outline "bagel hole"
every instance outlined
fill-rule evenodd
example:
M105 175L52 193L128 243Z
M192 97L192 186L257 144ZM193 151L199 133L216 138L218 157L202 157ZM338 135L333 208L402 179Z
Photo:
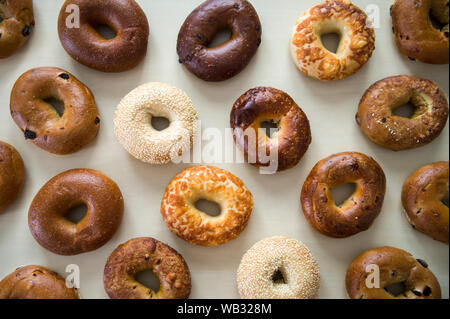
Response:
M215 202L204 199L199 199L195 204L196 209L197 209L202 212L203 212L212 217L217 217L221 215L221 208L219 204Z
M336 206L340 206L344 204L355 192L357 187L356 183L346 183L348 184L343 184L333 188L331 191L332 197L334 201Z
M277 269L273 274L271 279L274 284L285 284L287 283L282 270L281 269Z
M207 47L209 48L213 48L221 45L231 40L233 34L231 29L227 28L225 28L216 33L216 34Z
M170 121L168 118L162 117L152 117L151 120L151 124L154 129L158 131L162 131L166 129L170 126Z
M59 117L62 117L65 111L65 107L64 102L56 98L51 97L43 100L46 103L55 110Z
M146 287L154 291L154 292L158 292L160 289L160 282L153 270L146 270L141 272L140 272L135 276L135 280Z
M272 120L268 120L270 121L265 121L260 124L260 127L265 130L265 134L270 138L277 132L279 131L278 123Z
M394 283L384 287L385 291L389 293L391 295L395 297L397 297L405 293L407 289L406 286L405 282L397 282L399 283Z
M440 201L447 207L449 207L449 197L448 196L443 199Z
M329 51L333 53L337 53L341 40L341 36L340 34L336 32L331 32L333 33L327 33L322 35L321 37L321 41L324 47Z
M77 224L83 220L87 213L87 209L88 209L87 205L83 204L82 204L69 209L69 210L64 216L65 219L75 224Z
M410 102L407 103L396 108L392 110L392 114L396 116L410 119L413 117L416 111L416 107Z
M446 23L441 23L437 17L435 17L431 9L429 13L429 18L432 26L436 29L442 32L444 27L448 24Z
M91 25L97 32L101 37L107 40L109 40L114 39L117 35L117 33L113 28L106 24L93 24L95 25Z

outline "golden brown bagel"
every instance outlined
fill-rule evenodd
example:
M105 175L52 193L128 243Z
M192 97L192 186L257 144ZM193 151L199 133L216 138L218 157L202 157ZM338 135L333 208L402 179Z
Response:
M348 294L351 299L441 299L441 289L438 280L428 268L428 264L424 261L419 259L417 260L410 254L403 250L391 247L382 247L374 249L368 250L355 259L349 267L346 276L346 286ZM389 292L389 287L394 284L398 284L404 288L402 292L396 296ZM379 288L375 284L376 280L370 277L378 275L372 269L379 269Z
M191 289L191 278L189 269L182 256L170 247L152 238L137 238L131 240L120 246L110 255L106 264L103 277L105 289L109 296L114 299L188 299ZM156 292L140 283L135 278L136 275L147 270L153 270L160 283L160 290Z
M406 75L400 75L386 78L375 83L364 94L360 102L356 120L362 131L375 143L386 148L396 151L412 149L420 147L430 143L439 136L447 124L449 112L448 101L443 91L434 83L428 80ZM415 111L411 118L400 117L393 114L393 110L407 103L413 104Z
M401 53L405 56L412 60L418 60L425 63L436 64L449 64L449 17L448 0L396 0L394 4L391 8L391 12L393 23L393 31L396 43ZM443 27L437 28L433 25L432 17Z
M22 47L28 39L35 24L33 10L33 4L32 0L2 0L0 3L0 59L6 58L12 55Z
M123 197L116 183L99 171L87 169L76 169L67 171L56 176L44 185L35 197L29 210L28 220L31 233L39 244L53 253L61 255L75 255L92 251L98 249L110 240L120 226L124 208ZM76 224L65 218L69 210L80 205L87 205L87 211L85 217Z
M0 141L0 214L6 210L8 206L12 204L19 195L22 188L25 174L23 161L20 155L14 147L4 142Z
M408 219L412 226L419 231L435 239L444 243L449 244L449 208L442 202L449 199L449 162L440 162L432 164L426 165L415 172L405 181L402 193L402 202Z
M361 153L346 152L333 155L320 161L313 169L304 183L301 195L302 206L305 217L312 226L325 235L337 238L345 238L366 230L370 227L381 211L386 190L386 179L383 170L375 160ZM355 193L340 206L336 206L331 193L331 189L347 183L355 183L357 187Z
M62 69L50 67L43 67L29 70L16 81L11 93L10 111L15 122L22 131L26 139L32 140L35 145L51 153L62 155L70 154L78 151L93 141L99 132L100 120L94 97L89 89L71 74ZM64 102L64 113L61 117L56 110L44 101L52 98Z
M79 299L78 291L74 288L68 288L64 279L53 271L41 266L30 265L30 266L21 267L0 281L0 299Z

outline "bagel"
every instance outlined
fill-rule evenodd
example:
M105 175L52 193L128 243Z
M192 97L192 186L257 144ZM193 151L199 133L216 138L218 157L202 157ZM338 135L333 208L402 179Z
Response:
M137 238L129 241L115 249L108 259L104 272L104 284L107 294L114 299L188 299L191 289L191 278L189 269L183 257L172 248L152 238ZM156 292L140 283L135 278L136 275L145 270L152 270L159 280L160 284L160 290Z
M14 54L23 46L30 36L35 23L33 11L33 4L32 0L14 0L4 1L0 1L0 59L6 58Z
M190 150L193 145L195 136L198 132L198 115L191 101L182 90L162 83L147 83L135 89L122 99L115 113L114 122L114 128L115 134L121 145L134 157L144 162L152 164L166 164L177 159ZM165 117L171 122L169 127L162 131L155 130L151 124L152 117Z
M4 142L0 141L0 214L2 213L15 201L22 190L25 172L24 171L24 164L20 155L14 147Z
M375 33L373 28L369 26L369 19L365 12L347 0L328 0L312 8L297 20L291 38L291 56L299 69L309 76L324 81L331 81L340 80L352 75L368 62L375 48ZM325 48L321 40L321 35L337 33L341 38L336 54Z
M76 288L67 288L65 279L53 271L41 266L30 265L30 266L21 267L0 281L0 299L79 299L79 295Z
M46 249L56 254L70 256L88 252L98 249L109 241L119 228L122 218L124 206L122 195L117 185L105 175L98 171L87 169L68 170L54 177L42 187L33 200L29 210L28 219L30 231L37 242ZM87 211L85 217L76 224L64 217L71 209L85 204Z
M97 136L100 124L100 119L94 97L89 89L69 72L58 68L44 67L30 70L20 76L14 85L11 93L10 108L12 118L24 134L26 140L31 140L36 145L46 151L54 154L63 155L74 153L91 143ZM55 99L64 102L64 112L62 116L48 103L48 99Z
M201 79L207 81L221 81L226 80L240 73L248 64L256 52L261 43L262 27L257 12L248 0L207 0L194 10L188 17L181 28L178 37L177 50L180 63L185 65L187 69ZM233 33L230 40L216 47L209 47L215 36L221 31L228 29Z
M443 91L434 83L428 80L405 75L400 75L384 79L373 84L365 93L360 102L356 120L362 131L376 144L395 151L399 151L417 148L430 143L439 136L445 127L449 116L449 108L447 99ZM392 111L408 102L415 107L415 111L411 118L406 118L394 115Z
M236 239L246 227L250 218L253 208L253 198L251 193L240 179L226 171L215 167L205 166L187 168L175 177L168 186L162 199L161 212L164 220L171 231L184 240L196 245L207 246L217 246ZM214 217L208 215L195 207L195 203L200 199L208 200L220 204L222 212L220 216Z
M288 94L279 90L268 87L259 87L248 91L239 98L235 103L231 112L230 120L230 124L233 131L234 139L240 148L244 150L246 160L258 167L266 167L270 165L269 160L265 161L261 156L261 152L265 158L267 154L271 154L274 148L278 148L278 171L282 171L296 166L306 152L312 140L309 121L306 115ZM260 131L261 125L269 120L278 126L278 131L269 138L266 133ZM249 136L245 137L245 134L249 128L255 137L255 142L252 144Z
M305 181L301 194L301 201L304 215L310 224L324 235L337 238L346 238L366 230L370 227L381 211L386 191L386 178L382 169L376 161L361 153L346 152L333 155L318 162ZM334 201L330 190L346 183L356 183L356 192L341 205L337 206Z
M402 194L402 201L407 217L413 228L435 239L444 243L449 244L449 208L442 202L449 199L449 162L439 162L423 166L412 174L404 183Z
M59 37L63 47L71 57L82 64L94 69L105 72L121 72L129 70L137 66L146 56L149 34L149 26L145 13L134 0L66 0L61 9L58 22L58 29ZM116 32L116 36L111 39L106 39L97 32L95 26L106 25ZM71 19L73 5L78 6L80 18L79 27L74 27L66 22Z
M295 240L284 237L272 237L259 242L246 252L242 259L237 272L237 279L238 287L241 298L246 299L312 299L317 295L320 285L320 275L319 266L309 249L303 244Z
M449 64L449 5L448 0L423 0L419 1L413 0L395 0L394 4L391 8L391 13L393 25L393 30L395 41L401 54L407 57L411 60L418 60L425 63L434 64ZM432 24L435 20L441 27L436 27Z
M400 249L389 247L382 247L374 249L368 250L355 259L349 267L346 276L346 286L348 294L351 299L441 299L441 289L438 280L428 268L428 264L424 261L419 259L417 260L409 253ZM400 285L401 291L397 296L388 290L391 285ZM379 275L379 287L370 287L378 281L377 280L372 281L369 275L376 275L377 272ZM379 269L375 274L372 269Z

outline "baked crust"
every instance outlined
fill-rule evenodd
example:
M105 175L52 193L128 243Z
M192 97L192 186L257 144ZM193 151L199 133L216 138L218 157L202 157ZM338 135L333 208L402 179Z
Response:
M184 259L180 254L170 247L152 238L137 238L131 240L124 244L119 246L109 257L104 270L104 283L105 289L109 296L114 299L188 299L191 289L191 278L189 269ZM160 291L156 292L136 281L135 276L139 273L146 270L153 270L160 282Z
M362 131L374 142L381 146L396 151L412 149L420 147L430 143L440 135L447 123L449 112L448 101L443 91L434 83L428 80L406 75L400 75L386 78L375 83L364 94L360 102L356 120ZM414 114L410 119L393 115L392 110L410 102L416 109Z
M253 208L253 198L251 193L240 179L225 170L209 166L200 166L186 169L175 177L168 186L162 200L161 213L169 229L181 238L193 244L205 246L217 246L236 239L246 227L250 218ZM223 210L219 217L213 217L196 209L195 204L200 199L210 200L219 204Z
M0 141L0 214L6 210L16 199L22 190L25 172L23 160L16 149L7 143Z
M64 279L55 272L44 267L40 266L31 265L29 266L21 267L0 281L0 299L79 299L79 295L76 288L68 288Z
M411 175L404 183L402 194L402 202L408 219L412 226L419 231L435 239L444 243L449 244L449 209L442 201L449 198L449 162L439 162L423 166Z
M365 252L355 259L349 267L346 276L346 286L349 297L353 299L441 299L441 289L438 280L428 268L428 264L422 260L417 260L410 254L405 251L391 247L380 247ZM380 271L380 288L369 288L366 282L367 277L373 270L369 270L368 266L377 266ZM387 286L400 283L403 283L405 290L402 294L395 296L388 292Z

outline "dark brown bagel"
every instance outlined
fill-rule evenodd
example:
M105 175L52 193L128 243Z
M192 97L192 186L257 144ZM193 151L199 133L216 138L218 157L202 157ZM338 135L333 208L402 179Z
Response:
M0 0L0 59L6 58L12 55L22 47L28 39L35 24L33 10L33 4L32 0Z
M0 214L6 210L16 199L22 190L25 172L22 158L15 148L4 142L0 141Z
M402 196L402 202L408 219L412 226L419 231L435 239L444 243L449 244L449 208L442 202L449 199L449 162L440 162L432 164L426 165L415 172L407 179L403 187Z
M248 0L208 0L195 9L188 17L184 23L178 35L177 51L179 56L179 62L184 64L193 74L206 81L221 81L226 80L240 73L248 64L256 52L261 43L262 27L257 12ZM208 48L218 32L228 29L232 31L232 36L230 40L216 47Z
M441 288L439 282L432 272L428 269L428 265L425 261L415 258L407 252L393 247L381 247L374 249L368 250L355 259L349 267L346 276L346 286L348 294L351 299L441 299ZM404 291L396 296L389 292L389 287L394 284L402 286ZM374 270L377 266L379 270L379 288L375 287L371 288L374 283L369 276L376 276Z
M138 65L146 55L149 35L149 27L147 18L144 12L134 0L66 0L60 12L58 26L59 38L64 48L73 59L91 68L105 72L121 72L129 70ZM65 20L70 19L70 5L78 5L80 12L80 28L69 28ZM102 37L95 29L96 25L107 25L117 33L116 37L108 40Z
M53 271L41 266L30 265L30 266L21 267L0 281L0 299L79 299L78 289L66 287L66 281L59 275Z
M96 250L108 242L119 228L122 218L124 206L122 194L116 183L99 171L87 169L78 169L64 172L53 178L42 187L35 197L29 210L28 220L31 233L39 244L53 253L61 255L75 255ZM76 224L65 218L69 210L80 205L87 205L86 217Z
M78 151L93 141L99 132L100 120L94 97L89 89L71 74L64 70L58 68L44 67L30 70L25 73L16 81L11 94L10 109L12 117L24 134L25 138L33 141L35 145L51 153L62 155L70 154ZM45 100L53 98L62 101L65 109L61 117Z
M378 216L382 207L386 190L386 179L383 170L375 160L361 153L346 152L333 155L320 161L312 170L304 184L301 195L301 201L304 214L309 223L320 232L330 237L341 238L349 237L363 231L367 230ZM357 187L355 193L338 208L332 198L331 189L347 183L355 183Z
M235 141L245 153L245 157L248 162L251 159L252 164L258 167L262 167L269 166L269 163L260 158L260 149L266 149L265 154L270 154L272 148L278 146L278 171L282 171L293 167L298 164L301 159L306 152L312 140L309 121L306 115L290 96L284 92L270 87L259 87L248 91L236 101L231 112L230 120L230 124L233 131ZM264 132L264 136L258 133L262 123L270 121L278 125L278 131L270 139ZM254 142L249 145L249 138L243 136L247 129L250 129L256 134L258 143Z
M436 64L449 64L449 8L448 0L396 0L394 4L391 8L391 14L393 22L393 31L398 48L402 54L412 60L418 60L425 63ZM441 26L439 27L433 26L432 17Z
M188 299L191 289L191 278L189 269L183 257L172 248L152 238L137 238L131 240L124 244L119 246L110 256L106 264L104 272L104 283L105 289L110 298L117 299ZM156 292L135 280L136 275L145 270L152 270L159 280L160 284L160 290Z
M439 136L445 127L449 116L449 110L447 98L441 89L434 83L428 80L405 75L400 75L384 79L373 84L365 93L360 102L356 120L362 131L374 142L381 146L396 151L412 149L420 147L430 143ZM415 108L415 112L411 118L400 117L393 114L394 109L408 103L412 104Z

